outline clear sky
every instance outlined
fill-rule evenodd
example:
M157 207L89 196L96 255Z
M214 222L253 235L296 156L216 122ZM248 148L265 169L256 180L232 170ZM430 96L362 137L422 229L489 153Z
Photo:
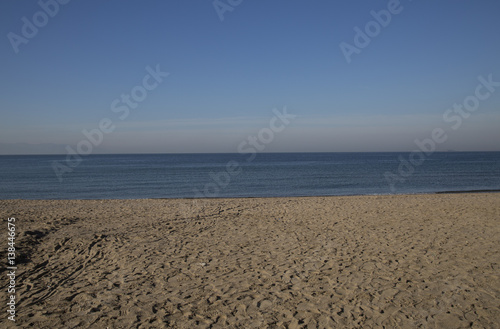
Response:
M240 143L268 126L275 108L297 116L265 146L264 152L315 151L412 151L415 139L431 138L433 129L442 128L447 134L447 141L438 145L439 150L500 150L500 86L480 87L480 101L475 95L480 75L486 80L500 81L500 2L496 0L475 1L469 0L424 0L378 1L219 0L217 10L212 1L134 1L60 0L37 1L1 1L0 6L1 53L0 153L64 153L66 144L73 147L87 138L81 130L98 129L101 121L107 117L115 128L94 145L92 153L129 153L236 152ZM473 111L447 113L447 121L442 116L455 104L462 105L467 96L475 107ZM121 97L135 89L136 93L134 107L125 104ZM148 68L170 73L149 79ZM128 106L128 115L122 118L118 106ZM143 89L143 79L151 90ZM379 13L378 24L372 12ZM452 128L460 119L459 127Z

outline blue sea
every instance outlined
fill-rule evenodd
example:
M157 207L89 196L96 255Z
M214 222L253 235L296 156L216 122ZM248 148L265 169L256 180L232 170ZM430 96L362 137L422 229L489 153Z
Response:
M429 155L405 153L262 153L251 159L248 154L154 154L98 155L82 156L79 161L60 155L0 156L0 199L112 199L157 198L309 196L395 194L411 194L444 192L500 190L500 152L437 152Z

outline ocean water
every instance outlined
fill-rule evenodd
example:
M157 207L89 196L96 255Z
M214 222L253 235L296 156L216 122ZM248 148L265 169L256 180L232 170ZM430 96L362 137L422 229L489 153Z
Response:
M343 195L431 193L449 191L500 190L500 152L438 152L420 158L408 153L260 153L253 159L247 154L144 154L122 155L91 155L83 157L81 162L67 163L64 155L0 156L0 199L118 199L143 198L239 197L312 196ZM56 174L53 167L56 162L66 166L67 172Z

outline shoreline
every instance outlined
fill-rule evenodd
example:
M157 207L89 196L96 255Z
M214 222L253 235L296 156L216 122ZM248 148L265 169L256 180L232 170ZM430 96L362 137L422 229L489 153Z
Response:
M81 200L96 201L119 200L213 200L236 199L234 200L243 199L258 199L303 198L319 198L352 197L377 196L385 196L389 197L406 196L429 195L452 194L469 194L496 193L500 193L500 189L475 189L473 190L453 190L430 192L425 192L393 194L390 193L386 194L356 194L334 195L310 195L288 196L256 196L212 197L208 197L198 198L194 197L150 198L123 198L89 199L0 199L0 201L62 201Z

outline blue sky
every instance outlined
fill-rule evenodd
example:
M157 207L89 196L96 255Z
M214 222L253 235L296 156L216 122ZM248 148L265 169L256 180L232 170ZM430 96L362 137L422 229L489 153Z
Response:
M354 46L355 26L364 31L367 24L375 20L371 13L387 9L392 1L284 1L244 0L224 13L221 21L212 1L73 1L59 5L58 11L45 22L39 21L38 33L13 47L8 34L23 37L24 16L31 24L35 19L43 19L42 8L36 1L2 1L0 5L1 52L0 153L63 153L65 145L75 145L86 137L81 132L97 128L101 119L110 118L116 127L93 149L93 153L236 152L239 144L251 135L268 126L274 108L298 115L264 150L277 152L304 151L410 151L415 148L414 140L428 138L434 128L442 128L448 133L448 140L439 146L440 150L500 150L500 86L488 96L457 130L442 118L445 111L474 93L479 83L478 75L500 82L500 2L493 0L484 1L446 0L441 1L401 0L389 23L370 39L370 43L347 61L340 47L342 41ZM168 74L123 121L111 109L112 102L142 83L149 67L157 67ZM41 0L54 10L55 0ZM226 6L239 1L221 0Z

